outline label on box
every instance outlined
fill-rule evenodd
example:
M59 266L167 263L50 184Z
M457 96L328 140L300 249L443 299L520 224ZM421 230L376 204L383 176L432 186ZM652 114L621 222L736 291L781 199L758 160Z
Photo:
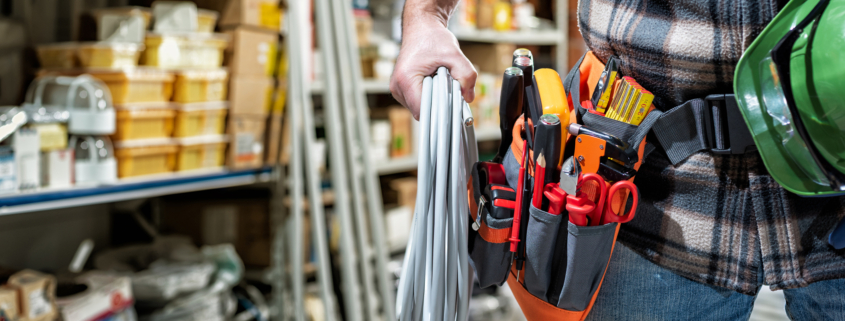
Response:
M29 306L29 318L34 319L51 312L52 310L52 306L49 301L45 294L44 289L39 289L29 293L29 299L28 297Z
M204 244L212 245L228 243L234 244L237 239L237 226L238 210L237 206L227 205L211 206L203 208L202 217L202 235Z
M235 147L236 159L239 162L249 162L254 160L260 151L260 146L258 152L255 151L256 137L251 133L238 133L236 137Z
M4 150L0 150L0 194L9 193L14 193L17 189L16 171L14 155L10 150L6 149Z

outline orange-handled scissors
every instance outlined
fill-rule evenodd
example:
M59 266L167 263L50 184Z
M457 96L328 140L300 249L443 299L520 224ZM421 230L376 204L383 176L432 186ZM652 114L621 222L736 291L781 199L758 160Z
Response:
M608 188L607 184L600 175L593 173L584 173L579 180L579 190L577 196L568 195L567 206L572 223L579 226L596 226L616 222L625 224L634 218L638 201L638 188L629 181L619 181L613 184ZM633 196L633 202L630 210L625 212L629 195ZM586 182L595 182L595 185L587 185Z
M606 203L603 206L601 221L602 225L614 222L623 223L629 222L634 218L638 202L639 196L637 186L629 181L618 181L610 186ZM628 195L632 196L633 202L629 211L625 212L627 205Z

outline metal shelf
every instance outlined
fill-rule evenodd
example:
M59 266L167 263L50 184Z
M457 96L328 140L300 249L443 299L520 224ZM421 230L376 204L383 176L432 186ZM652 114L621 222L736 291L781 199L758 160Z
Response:
M458 40L465 41L492 43L513 43L521 45L557 45L563 42L566 34L563 30L553 30L527 31L518 31L502 32L491 30L452 30Z
M389 81L387 80L365 79L362 83L364 91L369 94L385 94L390 93L389 86ZM323 93L324 89L324 84L322 80L315 80L311 82L311 94L319 94Z
M7 215L73 207L152 197L189 192L255 184L261 182L267 182L271 180L271 168L265 168L258 170L250 170L210 173L186 174L177 174L166 176L159 176L154 179L121 181L117 184L92 187L76 187L71 189L28 192L0 197L0 215Z
M403 157L404 158L391 159L384 161L378 161L374 164L373 164L376 170L379 175L385 175L398 173L410 171L417 169L417 158L416 154L411 156Z

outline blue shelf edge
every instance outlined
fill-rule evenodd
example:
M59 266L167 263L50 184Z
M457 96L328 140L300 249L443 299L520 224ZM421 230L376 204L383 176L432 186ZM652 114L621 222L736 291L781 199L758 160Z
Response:
M111 194L140 191L186 184L191 184L230 179L247 178L264 174L270 174L273 170L269 167L255 170L228 171L224 172L207 174L199 174L195 176L189 176L168 178L139 182L120 183L113 185L107 185L55 191L41 191L37 192L16 194L0 197L0 208L35 204L38 203L51 202L97 196L107 196Z

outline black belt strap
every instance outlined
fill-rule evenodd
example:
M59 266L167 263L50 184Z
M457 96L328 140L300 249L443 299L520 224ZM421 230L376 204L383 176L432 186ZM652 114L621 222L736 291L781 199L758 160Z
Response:
M704 150L717 154L742 154L749 152L756 151L756 147L733 94L718 94L708 96L704 99L694 99L686 102L665 112L653 111L648 116L657 113L652 130L674 166L694 153Z

